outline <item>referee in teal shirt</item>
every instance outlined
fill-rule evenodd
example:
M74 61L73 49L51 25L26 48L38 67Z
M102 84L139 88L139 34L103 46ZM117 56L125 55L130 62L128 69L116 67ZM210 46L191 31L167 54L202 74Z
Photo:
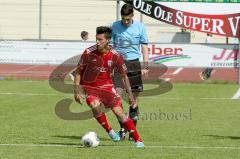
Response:
M134 13L132 5L126 4L121 7L121 18L122 20L114 22L112 25L112 43L114 48L118 53L122 55L125 61L128 71L128 75L134 96L137 102L137 98L139 93L143 91L142 75L147 76L149 71L148 66L148 39L146 31L144 25L141 23L133 20ZM136 105L131 105L129 108L129 115L136 127L139 112L138 109L138 104ZM115 73L113 78L115 86L117 87L119 94L122 94L123 89L122 81L119 81L119 74ZM121 128L118 135L124 140L126 132L120 122ZM141 67L139 59L143 56L143 63ZM129 134L129 140L132 140L131 134Z

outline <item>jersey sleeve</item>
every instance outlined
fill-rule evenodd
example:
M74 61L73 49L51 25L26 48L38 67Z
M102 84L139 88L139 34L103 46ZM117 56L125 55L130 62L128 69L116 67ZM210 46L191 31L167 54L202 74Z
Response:
M146 30L144 25L142 23L142 25L141 29L142 27L141 31L140 42L142 44L148 44L148 39Z
M117 55L116 66L117 69L120 74L123 75L127 74L127 68L124 61L122 56L121 55Z
M88 55L86 51L86 49L83 54L82 54L78 63L78 67L79 67L81 72L86 68L87 64Z

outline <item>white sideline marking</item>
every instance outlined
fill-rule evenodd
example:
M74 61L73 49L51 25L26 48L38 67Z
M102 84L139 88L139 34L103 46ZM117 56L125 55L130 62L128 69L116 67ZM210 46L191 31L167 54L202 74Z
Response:
M56 144L0 144L0 147L84 147L81 145L70 145Z
M19 93L21 92L17 93L7 92L3 93L5 92L0 92L0 95L12 95L27 96L57 96L61 94L57 94L43 93Z
M183 67L181 67L177 69L171 74L175 75L180 73L183 69Z
M167 73L163 74L164 76L175 75L181 72L181 71L185 68L181 67L176 69L172 72L171 73ZM163 75L159 76L159 79L161 76Z
M240 147L224 146L211 146L213 147L207 146L178 146L172 145L168 146L160 145L147 145L144 147L149 148L154 148L171 149L224 149L235 150L239 150L240 148ZM80 145L72 145L54 144L0 144L0 147L64 147L68 148L70 147L74 147L79 148L84 146ZM119 145L114 145L114 147L133 147L133 144L132 146L126 145L127 146ZM101 145L98 147L105 147L108 145L101 146Z
M170 149L226 149L235 150L239 150L240 148L240 147L222 146L223 147L219 146L212 146L214 147L206 146L169 146L153 145L152 146L150 145L145 147L157 148Z
M240 87L238 90L231 99L240 99Z
M38 65L34 65L36 66L31 66L24 69L17 71L12 72L14 73L20 73L25 72L34 68L39 67Z
M51 93L53 94L49 93L27 93L15 92L17 93L11 92L0 92L0 95L12 95L27 96L72 96L72 94L58 94L56 93L57 94ZM206 97L199 98L191 97L186 98L180 97L166 97L162 98L159 99L163 100L185 100L183 99L192 100L230 100L233 98L218 98L214 97L210 98ZM143 97L146 98L151 98L151 96L147 97ZM165 80L167 80L166 78Z
M163 97L165 98L160 97L159 99L164 100L231 100L231 98L218 98L212 97L214 98L208 98L202 97L202 98L188 97L185 98L181 97ZM150 96L146 97L143 98L153 98Z

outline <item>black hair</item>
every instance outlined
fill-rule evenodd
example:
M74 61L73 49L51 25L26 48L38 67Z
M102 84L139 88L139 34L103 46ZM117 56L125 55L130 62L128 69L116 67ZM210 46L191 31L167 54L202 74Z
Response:
M129 14L133 14L133 6L129 4L124 4L121 9L121 15L126 16L131 15Z
M97 34L105 34L105 36L107 39L111 39L112 31L112 29L110 27L106 26L99 26L98 28L97 26L96 33Z
M87 31L83 31L82 30L81 35L82 38L88 35L88 32Z

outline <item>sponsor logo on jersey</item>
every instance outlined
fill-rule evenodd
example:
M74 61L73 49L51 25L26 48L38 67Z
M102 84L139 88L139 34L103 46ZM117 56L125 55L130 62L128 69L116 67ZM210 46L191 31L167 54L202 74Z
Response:
M108 68L102 67L97 67L97 70L100 72L107 72L108 70Z

